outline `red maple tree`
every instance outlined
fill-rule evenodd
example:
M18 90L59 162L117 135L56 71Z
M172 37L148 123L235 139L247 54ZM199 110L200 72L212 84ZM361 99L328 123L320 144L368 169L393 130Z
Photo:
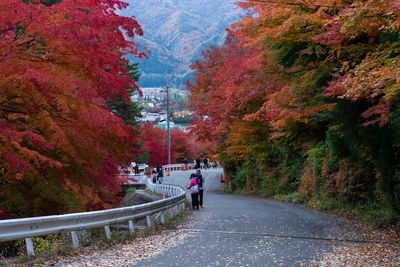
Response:
M124 125L121 119L111 114L104 102L117 94L128 98L126 90L137 88L136 84L126 75L128 61L121 57L129 53L142 57L146 54L139 51L132 38L143 33L140 26L134 18L119 16L115 11L127 7L127 3L117 0L93 0L33 1L10 0L0 2L0 166L4 171L1 175L0 194L5 201L0 203L0 207L11 216L39 215L80 210L86 207L110 207L111 199L109 188L115 184L113 176L119 164L130 161L135 154L132 148L136 142L136 130L132 127Z

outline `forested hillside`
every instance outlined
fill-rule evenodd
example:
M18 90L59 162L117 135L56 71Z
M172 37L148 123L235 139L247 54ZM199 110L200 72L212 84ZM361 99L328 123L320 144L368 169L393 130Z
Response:
M306 202L313 206L328 210L335 210L348 215L356 215L370 221L392 222L399 219L400 205L400 108L399 104L400 38L400 1L365 0L279 1L244 2L237 4L246 11L248 16L232 26L224 45L217 47L213 46L204 51L202 60L195 62L191 68L195 71L194 83L188 84L191 94L192 108L201 119L195 122L194 132L203 138L218 141L220 158L224 163L225 171L235 190L241 192L250 192L298 202Z
M225 29L232 23L238 20L238 13L231 1L223 1L201 0L194 1L178 0L152 0L146 1L130 0L127 1L130 5L126 10L119 12L123 15L130 16L134 15L143 28L144 35L136 40L138 43L149 48L151 52L148 61L140 63L139 69L142 74L139 85L147 87L164 86L167 80L172 84L176 84L182 86L191 74L189 66L193 60L199 58L200 52L211 44L218 45L222 45L225 37Z

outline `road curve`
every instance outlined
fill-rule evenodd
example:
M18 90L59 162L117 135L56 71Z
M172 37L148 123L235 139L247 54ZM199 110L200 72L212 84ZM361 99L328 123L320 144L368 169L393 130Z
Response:
M220 179L222 169L216 170L206 170L202 172L206 180L206 187L204 208L199 211L194 211L194 217L185 226L191 233L180 245L170 248L163 253L138 263L133 266L314 266L322 254L331 251L333 247L342 244L338 239L353 239L340 229L352 227L350 222L338 217L316 212L298 205L294 205L260 198L222 193ZM183 186L188 186L190 171L185 172L173 172L171 176L164 179L164 183L171 183Z

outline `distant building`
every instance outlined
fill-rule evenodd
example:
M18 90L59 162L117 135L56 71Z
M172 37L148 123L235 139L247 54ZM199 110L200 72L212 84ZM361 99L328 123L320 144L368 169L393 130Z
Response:
M160 116L160 121L166 120L167 118L167 111L163 110L158 113Z
M160 114L156 113L144 113L142 118L140 118L140 121L145 122L153 122L153 123L157 122L161 120L161 118Z

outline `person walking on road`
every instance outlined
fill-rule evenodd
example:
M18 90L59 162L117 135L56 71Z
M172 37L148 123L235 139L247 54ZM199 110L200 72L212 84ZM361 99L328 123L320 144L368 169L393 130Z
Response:
M217 162L215 158L214 160L213 164L213 168L217 168L218 164L217 166Z
M204 164L204 169L208 169L208 158L206 157L205 156L203 160Z
M183 161L186 168L187 170L188 166L188 159L186 156Z
M189 187L188 185L187 189L190 189L191 195L192 205L192 209L195 210L199 210L199 201L198 203L199 197L199 186L197 177L195 173L192 173L190 177L191 181Z
M203 207L203 195L205 180L201 173L201 170L199 169L197 169L196 173L196 177L198 181L199 187L199 205L202 209Z
M157 182L161 184L163 180L163 170L162 166L158 163L156 165L157 178Z
M200 168L200 160L199 155L198 158L197 156L195 160L196 164L195 168L198 169Z

